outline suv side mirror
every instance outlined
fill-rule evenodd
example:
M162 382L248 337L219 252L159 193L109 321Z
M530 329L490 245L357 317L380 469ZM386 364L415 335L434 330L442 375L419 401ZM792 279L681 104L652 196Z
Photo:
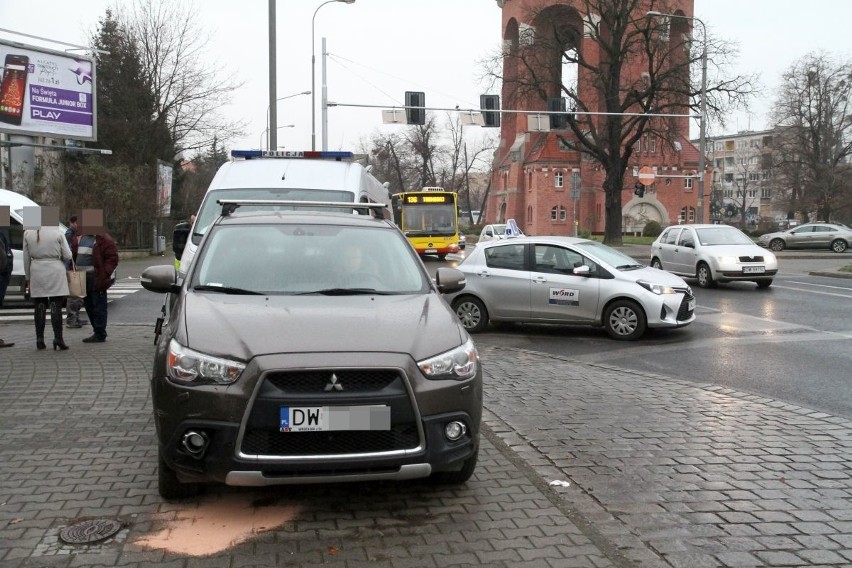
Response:
M456 292L462 290L466 284L466 278L463 272L453 268L445 267L441 267L436 270L435 282L439 292L446 294Z

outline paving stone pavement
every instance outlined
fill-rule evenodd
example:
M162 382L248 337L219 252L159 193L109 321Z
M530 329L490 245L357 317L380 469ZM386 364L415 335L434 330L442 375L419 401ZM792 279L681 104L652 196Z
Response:
M482 347L486 402L480 463L472 480L463 487L434 487L422 482L293 487L261 491L216 487L197 501L237 498L257 508L290 504L300 512L284 524L219 552L199 557L142 548L139 539L174 521L181 505L162 502L156 491L156 448L148 382L153 347L150 326L112 326L105 344L72 343L69 352L38 352L20 337L29 337L29 326L12 324L3 328L4 336L20 342L0 352L0 567L150 566L198 567L281 566L391 567L420 566L688 567L717 566L852 566L852 423L831 416L733 391L521 350ZM65 545L58 537L59 531L79 520L105 517L123 523L117 535L95 545ZM567 487L549 485L551 481L568 481Z

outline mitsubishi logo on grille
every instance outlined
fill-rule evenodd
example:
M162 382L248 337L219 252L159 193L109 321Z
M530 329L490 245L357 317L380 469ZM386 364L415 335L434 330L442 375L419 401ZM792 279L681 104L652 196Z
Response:
M324 387L324 391L327 392L334 390L337 391L343 391L344 389L343 384L339 383L336 374L333 373L328 384Z

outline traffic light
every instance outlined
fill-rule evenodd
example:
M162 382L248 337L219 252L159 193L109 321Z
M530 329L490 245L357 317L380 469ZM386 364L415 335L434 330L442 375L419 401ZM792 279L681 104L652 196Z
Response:
M425 107L425 92L417 92L405 91L405 100L407 124L420 125L425 125L425 108L407 108L410 107Z
M565 114L550 114L550 126L552 130L566 129L568 114ZM548 111L552 112L565 111L566 109L566 100L563 98L548 98Z
M641 198L644 197L645 189L645 185L644 185L640 182L636 182L635 185L634 194Z
M487 112L499 110L500 106L500 99L499 95L480 95L480 105L484 122L483 127L499 127L501 123L501 116L500 112Z

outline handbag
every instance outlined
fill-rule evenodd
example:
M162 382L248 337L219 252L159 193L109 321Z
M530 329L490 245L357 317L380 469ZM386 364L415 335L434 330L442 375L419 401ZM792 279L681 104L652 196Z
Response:
M76 265L72 259L71 268L73 269L66 271L68 282L69 296L79 298L84 298L86 295L86 272L84 271L77 270Z

